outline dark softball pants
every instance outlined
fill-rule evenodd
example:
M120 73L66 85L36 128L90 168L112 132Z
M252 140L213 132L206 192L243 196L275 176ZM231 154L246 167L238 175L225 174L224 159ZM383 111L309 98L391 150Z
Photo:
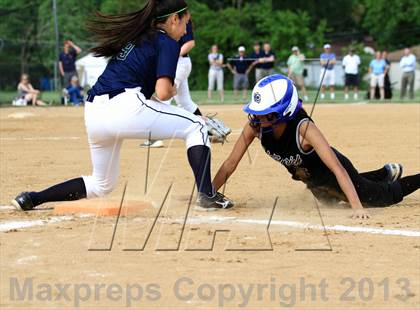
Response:
M388 171L384 168L368 172L360 173L358 172L349 159L334 149L335 152L339 160L349 175L355 187L361 202L364 207L384 207L392 205L402 201L403 197L403 193L399 181L390 183L386 181ZM338 183L334 174L328 170L327 173L328 177L322 176L321 179L327 180L321 184L315 184L318 182L308 182L308 187L312 192L316 198L323 202L338 202L339 200L346 201L347 200Z

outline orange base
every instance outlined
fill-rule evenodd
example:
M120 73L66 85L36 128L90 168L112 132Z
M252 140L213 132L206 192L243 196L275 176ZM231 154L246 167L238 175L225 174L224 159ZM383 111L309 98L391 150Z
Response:
M99 199L93 199L91 200L82 200L71 202L65 202L58 204L54 207L54 214L92 214L98 216L114 216L118 215L120 206L120 201L107 201ZM152 207L151 203L145 202L124 202L121 210L120 215L133 215L140 214L144 209Z

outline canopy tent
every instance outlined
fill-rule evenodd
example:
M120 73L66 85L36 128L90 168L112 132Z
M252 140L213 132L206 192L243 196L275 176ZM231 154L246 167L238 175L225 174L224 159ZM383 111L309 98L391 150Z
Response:
M80 81L80 85L85 88L86 86L91 87L95 84L100 75L102 74L105 69L107 64L107 60L102 57L94 57L93 54L89 54L81 58L76 61L76 68L79 75Z

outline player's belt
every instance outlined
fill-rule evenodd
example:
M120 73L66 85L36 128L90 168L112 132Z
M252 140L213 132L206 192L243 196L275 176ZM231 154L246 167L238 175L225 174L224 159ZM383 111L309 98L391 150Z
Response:
M116 96L120 94L125 92L125 89L119 89L111 91L108 93L100 94L103 95L108 95L109 97L109 99L111 99ZM86 101L91 102L93 102L94 98L95 98L96 94L93 94L89 91L87 95L87 97Z

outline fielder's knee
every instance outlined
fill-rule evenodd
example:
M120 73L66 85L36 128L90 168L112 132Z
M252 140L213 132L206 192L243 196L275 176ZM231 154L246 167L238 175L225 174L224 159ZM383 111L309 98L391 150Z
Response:
M103 197L108 194L112 192L115 188L117 183L117 180L106 179L100 180L92 176L86 176L88 177L83 177L85 183L87 196L88 199L93 198L99 197Z
M210 143L208 135L207 127L204 120L200 117L196 116L194 116L194 120L190 127L187 129L186 134L186 138L185 138L187 149L194 146L199 145L205 145L209 147L210 147Z

